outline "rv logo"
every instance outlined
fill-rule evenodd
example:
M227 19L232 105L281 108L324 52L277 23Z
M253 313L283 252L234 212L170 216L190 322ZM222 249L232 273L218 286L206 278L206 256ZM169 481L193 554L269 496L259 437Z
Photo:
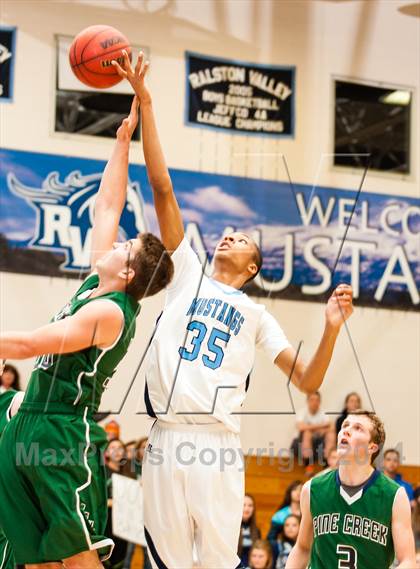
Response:
M26 201L36 212L36 225L35 234L29 245L30 248L65 253L65 261L61 266L61 270L76 272L87 270L89 266L93 217L95 198L100 186L101 174L82 175L80 171L73 171L65 178L64 182L59 182L59 173L55 171L49 174L44 181L41 188L30 188L21 183L12 172L8 174L7 183L10 191ZM124 240L146 231L147 226L145 220L143 202L139 185L129 181L127 189L127 198L120 222L119 237Z

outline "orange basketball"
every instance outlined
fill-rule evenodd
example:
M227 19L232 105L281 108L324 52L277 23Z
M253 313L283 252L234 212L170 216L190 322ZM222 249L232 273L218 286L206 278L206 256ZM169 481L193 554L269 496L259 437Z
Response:
M126 50L131 61L131 48L127 39L123 34L111 26L101 25L95 25L87 28L80 32L75 38L70 46L69 55L69 59L71 67L74 73L79 80L90 87L102 89L110 87L121 81L121 79L111 62L114 58L121 64L123 60L122 49Z

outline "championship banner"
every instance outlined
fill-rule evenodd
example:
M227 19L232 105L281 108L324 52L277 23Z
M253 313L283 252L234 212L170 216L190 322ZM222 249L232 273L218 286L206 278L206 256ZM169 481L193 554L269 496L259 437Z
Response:
M171 177L182 212L187 237L209 271L215 245L225 233L235 230L249 232L261 247L264 261L261 273L247 289L250 294L263 297L324 302L336 285L342 281L353 286L356 303L372 307L419 310L420 266L419 259L420 199L382 194L357 192L345 189L294 184L192 171L171 169ZM5 271L76 278L89 269L89 262L94 200L105 165L103 161L2 149L0 155L0 269ZM120 222L120 239L126 239L146 230L159 232L145 166L130 165L126 205Z
M0 26L0 102L13 101L13 76L14 64L16 56L15 51L15 42L16 28Z
M294 136L295 88L295 67L269 66L222 59L186 52L187 85L186 90L186 121L188 125L226 130L231 133L267 135L281 138Z

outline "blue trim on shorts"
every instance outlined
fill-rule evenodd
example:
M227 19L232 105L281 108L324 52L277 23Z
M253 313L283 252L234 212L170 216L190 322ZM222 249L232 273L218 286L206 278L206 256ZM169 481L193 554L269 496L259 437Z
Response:
M152 556L154 561L158 567L158 569L168 569L168 568L164 563L157 552L156 548L150 535L146 528L144 528L145 535L148 548Z

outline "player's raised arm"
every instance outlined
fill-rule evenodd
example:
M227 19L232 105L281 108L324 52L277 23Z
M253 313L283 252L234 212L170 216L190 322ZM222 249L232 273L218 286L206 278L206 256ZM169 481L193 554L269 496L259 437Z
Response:
M411 522L411 512L410 503L404 488L400 488L396 494L392 510L392 535L396 557L398 561L398 568L410 569L416 566L414 537Z
M308 565L313 539L313 529L312 516L310 510L310 483L306 483L303 487L300 500L301 504L301 512L302 516L297 540L295 545L289 555L286 565L286 569L305 569Z
M128 176L129 148L132 135L138 123L138 101L134 96L129 116L124 119L117 132L115 144L110 158L104 170L100 186L95 202L92 235L91 271L95 268L96 262L111 249L113 244L117 239L119 223L126 199Z
M94 346L105 348L114 343L121 331L123 324L123 314L119 307L110 302L102 302L96 301L84 306L74 315L42 327L30 332L6 332L0 334L0 358L7 359L24 359L46 354L60 354L76 352Z
M350 285L341 284L334 291L328 301L326 309L326 317L324 331L321 340L315 353L309 363L306 366L293 348L288 348L282 351L276 358L275 363L292 381L301 391L308 393L318 390L323 381L326 372L330 363L337 338L340 330L345 321L350 317L353 311L352 296L352 289Z
M132 86L140 103L142 136L143 148L149 181L152 187L156 212L158 219L162 241L169 252L176 249L184 237L184 230L181 212L174 193L169 173L160 143L152 106L152 99L149 91L145 84L145 77L149 66L148 62L143 63L144 55L140 54L134 70L125 51L124 54L124 70L116 61L112 62L120 75L128 80Z

